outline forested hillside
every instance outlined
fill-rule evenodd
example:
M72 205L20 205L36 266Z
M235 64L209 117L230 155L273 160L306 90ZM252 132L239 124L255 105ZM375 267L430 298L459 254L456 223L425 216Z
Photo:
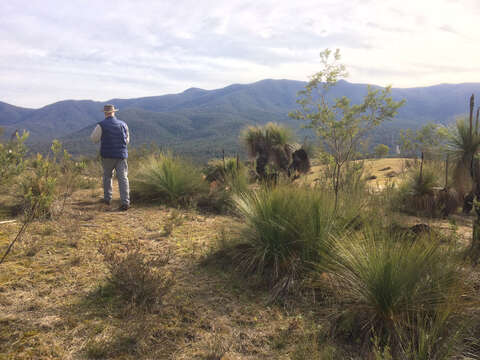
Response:
M241 129L250 124L263 124L274 121L299 129L301 124L289 118L288 113L297 107L296 100L298 91L302 90L306 83L288 80L263 80L252 84L242 85L231 85L221 89L207 90L192 88L178 94L132 99L113 99L105 102L65 100L37 109L26 109L0 102L0 126L4 128L4 136L8 137L16 130L26 129L30 132L29 143L35 149L45 149L53 138L59 138L71 152L77 155L94 155L98 149L88 141L88 136L96 123L102 119L102 108L104 103L112 103L120 109L118 116L127 122L131 130L133 147L154 143L162 147L169 147L180 153L204 159L220 154L223 148L228 152L240 151L238 136ZM454 85L446 84L428 87L392 90L393 99L406 99L406 105L401 108L397 117L393 122L385 124L377 130L372 143L381 142L391 146L396 140L399 129L416 127L428 122L451 123L455 117L466 113L465 105L469 96L480 91L480 83L469 83ZM330 92L331 97L347 96L356 104L366 93L367 85L340 81ZM299 142L309 133L304 130L298 134Z

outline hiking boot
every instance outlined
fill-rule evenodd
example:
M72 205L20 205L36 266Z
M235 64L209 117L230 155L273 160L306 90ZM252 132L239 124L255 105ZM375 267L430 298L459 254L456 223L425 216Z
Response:
M130 205L128 204L122 204L119 209L121 211L127 211L130 207Z
M109 200L105 199L101 199L100 202L107 205L111 205L111 199Z

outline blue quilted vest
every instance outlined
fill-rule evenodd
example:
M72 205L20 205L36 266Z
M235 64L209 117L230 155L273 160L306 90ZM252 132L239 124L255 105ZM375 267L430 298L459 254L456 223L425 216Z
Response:
M101 144L100 153L103 158L109 158L124 159L128 158L127 141L127 127L125 123L115 117L107 117L102 121L98 123L102 129Z

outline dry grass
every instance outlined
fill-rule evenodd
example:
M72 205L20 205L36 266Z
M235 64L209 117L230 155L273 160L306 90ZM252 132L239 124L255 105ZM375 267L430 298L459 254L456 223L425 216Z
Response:
M409 162L413 164L414 160L410 159L396 158L386 158L382 159L369 159L364 161L365 169L365 174L367 178L371 176L376 177L368 182L370 187L374 189L383 189L388 184L402 180L402 174L405 174ZM321 174L323 170L323 166L314 166L307 178L307 182L310 182L322 177ZM395 176L391 175L395 174Z
M62 218L55 221L34 222L27 235L13 251L2 266L0 273L0 359L79 359L90 358L139 359L272 359L289 359L289 352L296 347L295 339L285 338L281 347L276 340L281 329L290 328L300 311L285 312L282 307L267 307L268 292L252 288L219 269L200 265L215 244L219 228L231 229L236 223L229 217L203 215L195 212L153 207L133 208L127 212L116 212L98 202L99 191L82 190L75 194ZM105 237L113 242L126 242L137 238L146 253L171 252L172 256L167 268L174 276L175 284L164 298L162 307L149 311L125 302L111 287L107 280L109 274L98 248ZM4 248L20 224L0 224L0 248Z
M162 207L133 207L127 212L115 212L116 203L110 208L98 202L100 189L78 191L68 203L64 216L60 219L33 223L26 236L14 249L0 269L0 359L216 359L220 360L251 359L333 359L354 358L336 346L327 335L328 322L319 314L311 311L312 293L306 302L301 296L290 303L267 305L270 292L247 282L218 266L205 266L203 261L216 245L220 228L227 237L239 223L231 217L200 214L194 211L180 211ZM109 272L97 248L104 239L114 242L125 243L133 239L138 240L144 252L152 255L169 252L172 256L166 268L173 275L175 283L163 299L161 307L146 309L127 302L113 290L108 281ZM19 227L20 223L0 224L0 249L4 249ZM451 224L437 220L434 225L451 229ZM458 221L459 228L468 231L468 225Z

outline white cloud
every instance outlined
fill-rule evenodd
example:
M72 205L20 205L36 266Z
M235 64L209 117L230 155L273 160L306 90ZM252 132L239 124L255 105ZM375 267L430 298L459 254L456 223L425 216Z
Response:
M231 0L224 2L205 0L132 1L94 0L87 1L35 0L0 1L0 101L27 106L39 106L65 98L105 100L116 97L136 97L178 92L192 86L210 89L238 82L251 82L266 78L286 78L304 80L319 68L318 53L326 47L340 48L350 73L350 81L399 86L418 86L446 82L480 81L480 50L476 45L480 39L477 27L480 5L476 0L348 0L341 3L335 0L308 0L296 2L276 0L251 1Z

